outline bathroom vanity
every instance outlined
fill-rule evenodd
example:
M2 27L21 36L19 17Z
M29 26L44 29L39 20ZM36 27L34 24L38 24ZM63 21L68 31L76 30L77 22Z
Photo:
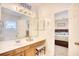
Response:
M3 48L0 47L1 48L0 51L0 56L35 56L36 54L36 48L45 44L45 39L40 39L42 38L38 39L37 39L33 41L28 42L26 41L27 42L23 41L19 43L13 44L10 46L7 45L7 47L5 42L4 41L5 44L1 47ZM9 42L8 44L10 44Z
M30 27L31 28L36 26L35 32L37 30L37 26L36 25L38 24L34 22L35 24L35 26L31 23L33 23L32 20L34 21L35 19L35 13L32 12L34 11L32 11L30 6L29 5L30 9L26 8L27 5L25 4L1 4L1 22L2 20L4 25L3 26L3 32L2 30L3 34L3 39L0 39L0 56L36 56L34 55L38 54L38 50L36 50L37 48L38 47L45 44L45 39L41 38L37 39L39 38L36 39L37 36L34 35L35 31L32 36L30 33L28 33L32 31L33 30L30 31ZM30 37L32 37L28 39L28 41L26 37ZM32 38L35 37L35 39ZM34 40L29 40L32 39Z

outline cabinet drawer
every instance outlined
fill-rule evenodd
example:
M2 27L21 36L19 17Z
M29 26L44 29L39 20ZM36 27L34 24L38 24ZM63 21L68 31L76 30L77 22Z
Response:
M0 54L0 56L13 56L14 55L14 51L10 51L5 53Z
M29 49L31 47L29 46L24 46L23 49L23 51Z
M34 48L31 48L27 50L24 51L25 54L23 55L28 56L35 56L36 48L32 47Z
M31 45L31 47L37 47L43 45L45 42L45 40L41 41L40 41Z
M15 49L15 54L22 52L25 50L29 49L31 47L29 46L25 46L20 48Z
M22 46L21 48L19 48L15 49L15 54L20 53L20 52L24 51Z
M24 51L19 53L18 53L13 56L24 56Z

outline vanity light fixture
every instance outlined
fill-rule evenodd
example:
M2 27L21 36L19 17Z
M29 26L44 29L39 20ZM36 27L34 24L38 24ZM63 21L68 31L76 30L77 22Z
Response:
M23 12L22 8L21 10L20 8L19 12Z
M27 11L23 12L26 14L27 14Z
M21 13L22 14L26 15L31 16L31 11L30 11L27 9L23 7L19 6L17 6L16 9L16 11Z
M28 14L31 15L31 13Z

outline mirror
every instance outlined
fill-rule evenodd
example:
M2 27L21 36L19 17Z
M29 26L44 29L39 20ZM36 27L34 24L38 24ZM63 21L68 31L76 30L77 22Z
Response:
M2 20L4 25L3 28L3 38L5 38L1 40L13 40L22 38L30 36L29 35L29 17L22 14L16 12L6 8L4 8L2 6L1 11L1 20Z

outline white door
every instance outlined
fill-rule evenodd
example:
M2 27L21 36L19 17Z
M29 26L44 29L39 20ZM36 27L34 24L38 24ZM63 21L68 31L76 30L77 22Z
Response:
M72 5L69 10L69 53L68 54L72 56L72 55L75 56L79 56L79 45L78 45L74 43L79 43L79 4L72 4Z

